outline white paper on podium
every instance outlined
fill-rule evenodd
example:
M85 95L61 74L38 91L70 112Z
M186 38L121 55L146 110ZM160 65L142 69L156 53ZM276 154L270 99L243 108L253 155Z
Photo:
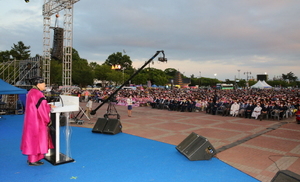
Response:
M52 104L56 106L55 108L52 108L51 112L54 113L68 112L79 111L79 98L75 96L72 96L60 95L60 102L56 102Z

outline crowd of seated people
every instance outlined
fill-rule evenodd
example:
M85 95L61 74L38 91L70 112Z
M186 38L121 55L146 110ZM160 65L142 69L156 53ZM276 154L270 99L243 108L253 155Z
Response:
M168 90L160 89L158 90L149 90L146 97L149 104L152 108L163 109L167 109L171 111L192 112L205 112L213 115L220 114L223 116L232 116L259 119L259 120L273 118L279 120L293 116L297 110L300 102L300 95L299 90L284 89L278 90L214 90L192 89L184 89ZM135 96L139 96L138 92Z
M120 90L116 95L117 105L126 105L126 99L129 94L133 95L134 107L145 106L149 106L149 108L158 109L166 109L170 111L191 112L203 112L208 114L217 115L249 118L260 119L258 120L273 118L278 120L294 116L299 107L300 99L300 89L279 89L277 90L273 89L257 90L239 89L235 90L193 89L175 89L169 90L159 88L161 89L127 90ZM104 90L91 91L91 96L95 102L101 102L107 98L115 90L108 89Z

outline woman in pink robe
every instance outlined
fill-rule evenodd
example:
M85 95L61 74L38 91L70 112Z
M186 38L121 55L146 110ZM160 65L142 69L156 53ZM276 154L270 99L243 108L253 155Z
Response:
M26 102L23 131L21 145L21 149L23 154L28 155L28 161L27 161L30 166L36 166L44 164L40 160L44 158L44 156L48 151L49 148L53 148L53 145L49 136L48 126L50 122L50 113L51 107L48 103L41 91L44 91L46 86L43 78L39 77L33 80L33 88L28 92ZM40 104L38 105L39 100L41 100Z

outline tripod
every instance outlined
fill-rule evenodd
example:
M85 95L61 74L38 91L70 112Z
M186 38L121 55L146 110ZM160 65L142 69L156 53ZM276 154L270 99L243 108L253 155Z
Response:
M109 116L116 116L118 120L119 118L120 120L120 116L117 111L115 107L115 102L111 102L109 99L108 104L107 110L105 115L104 113L104 118L108 119Z

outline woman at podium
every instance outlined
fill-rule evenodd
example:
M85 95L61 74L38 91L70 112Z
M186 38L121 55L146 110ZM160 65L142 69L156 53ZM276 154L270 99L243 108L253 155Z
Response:
M44 164L40 160L44 158L44 156L48 151L49 148L54 148L50 137L49 136L48 125L51 123L49 114L53 106L48 104L46 99L41 91L44 91L46 87L43 77L37 77L32 80L33 87L27 94L25 111L23 131L21 143L21 148L22 154L28 155L27 163L31 166L38 166Z

